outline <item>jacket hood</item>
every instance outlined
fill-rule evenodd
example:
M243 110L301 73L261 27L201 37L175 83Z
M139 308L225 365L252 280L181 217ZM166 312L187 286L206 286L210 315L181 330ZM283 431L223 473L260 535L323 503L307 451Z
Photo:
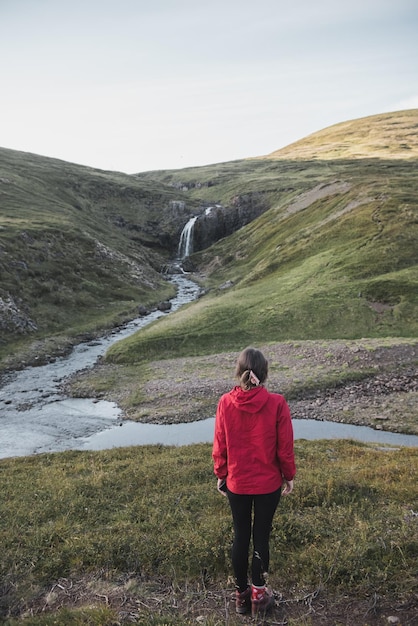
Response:
M251 413L257 413L261 411L263 407L269 399L269 394L266 388L262 386L256 387L247 391L246 391L237 386L230 392L231 400L234 406L239 409Z

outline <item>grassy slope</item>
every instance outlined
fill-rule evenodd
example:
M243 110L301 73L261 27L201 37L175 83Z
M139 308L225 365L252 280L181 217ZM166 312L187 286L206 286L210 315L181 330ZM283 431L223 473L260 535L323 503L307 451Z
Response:
M116 172L106 172L25 153L0 149L0 298L7 302L11 298L18 308L21 320L32 320L39 330L24 333L21 338L37 338L56 333L74 334L110 324L132 310L138 302L145 304L167 297L173 290L159 275L164 251L159 243L155 226L172 197L178 198L181 193ZM19 335L12 323L3 317L1 340L5 352L16 345Z
M418 156L417 110L405 110L386 114L376 115L344 122L326 128L269 155L272 159L281 159L290 157L294 159L308 159L312 158L326 160L354 158L402 159L414 158Z
M179 447L153 446L95 452L74 452L0 461L0 472L3 496L0 502L0 533L2 552L0 567L0 618L34 611L39 615L22 621L30 625L76 623L77 610L61 620L50 621L49 614L63 604L87 609L79 624L104 624L95 607L109 607L108 597L117 596L110 624L133 623L178 625L196 623L196 616L204 614L212 625L225 624L225 601L220 592L228 583L232 526L227 503L216 491L212 469L210 444ZM371 624L370 603L377 609L396 611L405 625L418 590L415 574L418 537L415 517L418 504L417 482L413 480L417 459L417 449L383 449L351 442L297 442L295 447L299 469L295 493L281 502L273 525L270 586L284 595L291 615L299 612L304 618L287 622L306 626L320 622L308 620L304 598L320 596L312 615L321 616L323 624ZM176 603L170 593L163 594L154 609L150 598L157 594L158 581L178 590ZM330 617L338 603L351 605L350 616L341 608L341 622ZM218 590L215 601L208 605L207 588ZM184 588L194 595L193 602L179 599ZM72 584L82 590L78 597L71 592ZM243 623L230 615L230 624ZM360 608L357 618L351 611Z
M215 196L222 201L240 188L242 194L254 191L267 195L272 208L243 229L193 257L211 291L201 300L111 348L107 359L120 362L134 362L139 358L215 353L221 349L239 349L247 344L288 339L347 338L394 336L416 336L418 329L418 248L418 168L418 114L416 110L373 117L338 125L263 159L252 160L168 173L152 173L165 182L199 180L212 182L211 187L188 191ZM225 281L233 281L233 288L218 289Z

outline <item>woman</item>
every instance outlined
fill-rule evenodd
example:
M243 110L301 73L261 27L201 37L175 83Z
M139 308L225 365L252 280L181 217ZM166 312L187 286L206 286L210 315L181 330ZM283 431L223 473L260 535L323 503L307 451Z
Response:
M260 611L267 611L274 603L274 598L266 588L265 576L269 566L269 542L273 517L281 495L289 495L293 489L293 480L296 472L293 445L293 431L289 407L282 395L268 392L263 385L268 375L268 363L261 351L249 347L242 352L237 360L236 375L240 384L221 397L217 407L213 448L214 471L218 481L218 490L228 497L233 519L234 537L232 552L232 564L236 580L236 612L242 614L251 609L253 617ZM248 585L248 553L252 533L253 549L251 566L252 586Z

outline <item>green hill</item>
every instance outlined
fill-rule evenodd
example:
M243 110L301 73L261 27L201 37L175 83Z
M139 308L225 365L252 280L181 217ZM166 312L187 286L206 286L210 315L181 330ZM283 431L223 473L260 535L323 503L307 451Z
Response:
M235 193L259 193L266 197L271 208L250 224L205 250L192 256L192 260L209 290L204 298L113 347L107 355L110 361L132 362L140 358L213 353L226 349L238 349L251 343L292 339L345 338L395 336L416 336L418 328L417 306L418 282L418 178L417 169L418 147L418 110L371 117L334 126L264 158L170 172L148 173L138 177L144 180L152 178L168 184L189 185L188 195L215 196L223 201Z
M16 151L0 149L0 353L7 354L19 345L52 336L66 335L71 336L104 328L134 316L138 304L147 305L174 294L174 289L161 277L160 270L169 253L172 229L177 242L177 226L170 221L172 201L183 197L180 191L149 183L121 173L103 171Z
M182 227L190 216L212 203L221 203L226 212L235 210L237 215L253 204L263 207L260 217L206 249L191 256L190 263L208 293L196 303L146 329L110 350L109 359L130 362L139 354L158 356L218 352L220 347L235 350L249 343L310 338L355 338L365 336L417 336L417 209L418 109L353 120L327 128L266 157L178 170L140 173L132 176L89 168L16 151L0 149L0 357L16 353L23 347L52 337L54 351L62 341L99 331L133 317L139 304L149 305L172 295L172 286L159 274L163 264L174 255Z
M324 129L269 155L269 158L284 159L289 157L293 159L316 159L329 160L355 158L402 159L416 158L418 154L417 110L406 110L394 113L377 115L344 122Z

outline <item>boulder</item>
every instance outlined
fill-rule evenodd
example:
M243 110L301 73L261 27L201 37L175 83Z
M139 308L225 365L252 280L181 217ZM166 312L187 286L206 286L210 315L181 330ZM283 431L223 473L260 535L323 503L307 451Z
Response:
M163 312L169 311L171 309L172 305L173 304L169 301L162 301L157 305L157 309Z

